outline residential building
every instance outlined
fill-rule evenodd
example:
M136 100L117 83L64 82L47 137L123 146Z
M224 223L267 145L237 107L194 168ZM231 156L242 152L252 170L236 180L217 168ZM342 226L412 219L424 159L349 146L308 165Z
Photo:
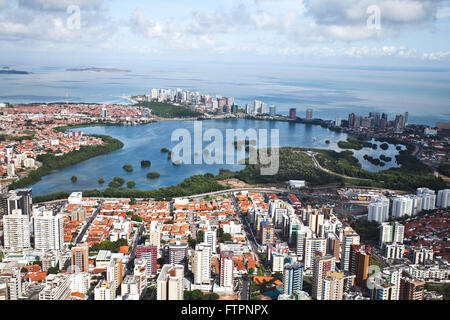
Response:
M184 277L184 265L169 264L163 266L157 280L157 300L184 300L184 283L183 285Z
M325 256L316 256L314 259L313 283L312 286L312 297L317 300L322 300L323 279L326 278L329 272L335 272L335 257L331 255L327 255Z
M293 295L297 291L302 291L303 287L303 265L300 263L293 264L287 264L284 266L283 277L283 293L287 295Z

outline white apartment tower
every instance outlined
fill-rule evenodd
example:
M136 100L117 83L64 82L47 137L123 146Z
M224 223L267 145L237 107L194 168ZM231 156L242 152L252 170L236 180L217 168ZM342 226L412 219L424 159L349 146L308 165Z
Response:
M27 215L23 215L21 209L14 209L11 213L3 217L4 244L5 249L10 249L19 250L28 249L31 247L30 240L30 224L29 219Z
M33 216L34 234L35 238L35 242L34 246L36 250L59 250L63 249L64 245L63 217L61 214L55 215L54 216L52 211L44 210L38 210Z
M368 212L368 220L371 221L375 221L379 223L381 223L388 220L389 218L389 207L390 201L388 198L382 197L373 197L370 204L369 203Z
M200 244L196 246L195 252L194 269L194 283L197 285L202 285L204 284L209 285L211 280L211 265L210 261L211 253L211 246L207 244Z
M418 188L417 191L416 195L422 198L422 210L434 210L436 206L436 198L435 191L431 190L427 188Z
M184 300L184 283L183 285L184 277L184 265L179 265L173 264L171 265L164 265L157 279L157 300Z
M437 207L441 208L445 208L443 209L450 207L450 189L446 189L438 191L437 200Z

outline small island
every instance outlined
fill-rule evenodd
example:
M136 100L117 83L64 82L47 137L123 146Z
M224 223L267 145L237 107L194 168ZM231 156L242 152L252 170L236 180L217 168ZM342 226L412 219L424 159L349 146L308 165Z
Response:
M147 168L151 167L151 161L149 160L142 160L141 163L141 167L143 168Z
M132 165L128 164L127 164L123 166L123 169L128 172L132 172L133 170L133 169Z
M128 181L127 184L127 188L131 189L135 187L136 185L137 184L133 181Z
M71 182L74 183L76 183L78 179L77 176L72 176L71 178Z
M66 71L71 72L106 72L113 73L117 72L124 73L128 73L132 71L128 70L124 70L115 68L103 68L89 67L87 68L72 68L66 69Z
M156 179L160 177L160 173L159 173L155 171L153 172L151 172L147 173L147 178L152 179Z

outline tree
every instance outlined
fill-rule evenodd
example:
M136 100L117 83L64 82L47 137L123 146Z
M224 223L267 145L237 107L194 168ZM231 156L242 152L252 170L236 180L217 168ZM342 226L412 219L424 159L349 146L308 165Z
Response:
M56 267L52 267L48 268L47 272L48 276L50 274L58 274L60 272L59 268L55 266Z
M78 179L77 176L72 176L71 178L71 182L74 183L76 183Z
M132 221L141 222L143 221L142 217L135 215L133 215L131 219Z
M132 205L136 205L136 199L135 198L131 198L130 201L130 203L128 204Z

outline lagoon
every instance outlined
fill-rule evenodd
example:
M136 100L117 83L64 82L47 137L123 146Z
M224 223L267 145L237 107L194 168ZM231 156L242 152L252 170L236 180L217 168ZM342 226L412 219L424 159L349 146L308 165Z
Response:
M34 195L39 196L61 191L73 192L94 189L105 190L109 182L116 176L121 177L127 181L133 180L137 183L134 189L151 190L178 184L185 179L193 175L209 173L218 174L221 168L237 171L245 167L238 164L231 165L223 164L196 164L175 166L160 149L165 148L172 149L179 141L171 141L172 133L177 129L187 129L194 137L194 121L167 121L135 126L113 126L91 127L69 130L73 131L81 131L86 134L97 134L108 135L120 140L124 143L124 148L106 155L99 156L53 173L43 177L41 181L32 186ZM220 120L202 120L203 132L209 129L219 129L225 138L227 129L274 129L279 129L279 146L285 146L327 149L342 151L337 145L338 141L347 139L347 134L335 132L317 125L297 123L240 119L224 119ZM394 145L390 145L388 150L365 148L358 151L352 150L364 169L374 172L398 166L394 158L398 153ZM375 166L362 158L366 154L378 158L381 153L394 159L384 167ZM145 176L151 171L158 171L161 175L159 179L149 179ZM149 160L153 163L150 168L141 168L141 160ZM123 169L124 164L129 164L133 166L133 172L128 172ZM78 176L76 184L70 182L71 176ZM102 186L98 182L100 177L106 181ZM203 147L207 146L209 142L204 142ZM378 145L382 143L371 141Z

